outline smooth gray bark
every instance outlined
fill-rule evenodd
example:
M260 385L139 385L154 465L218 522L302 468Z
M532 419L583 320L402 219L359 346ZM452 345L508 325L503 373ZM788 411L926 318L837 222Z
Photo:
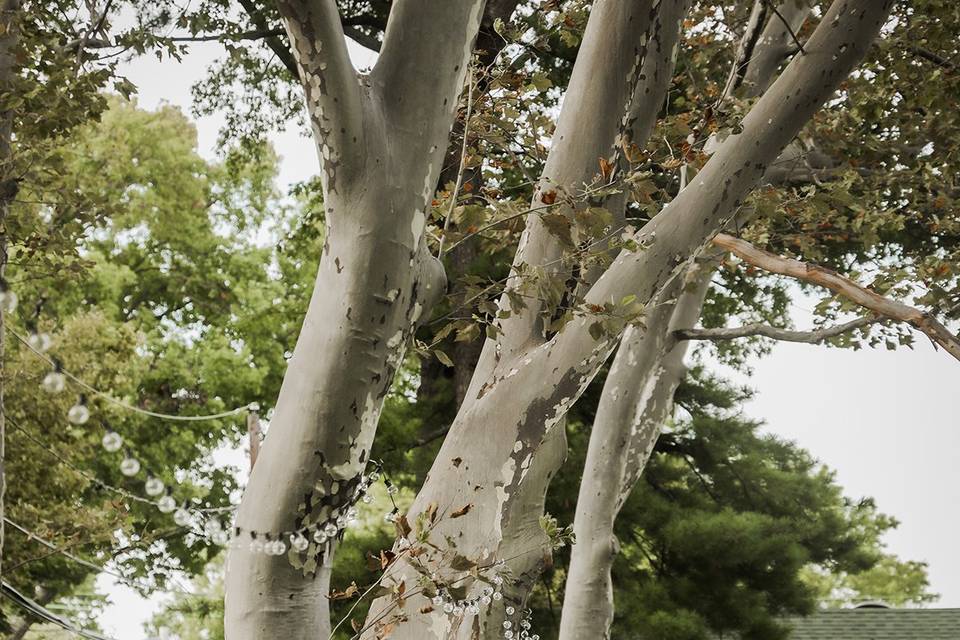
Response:
M526 316L504 325L505 341L488 341L473 385L408 516L411 521L435 504L442 514L471 505L460 519L438 519L431 539L452 541L458 553L481 563L503 560L511 571L506 600L509 606L521 606L548 550L537 522L542 509L542 493L558 459L555 440L549 437L616 344L616 336L590 336L590 316L582 313L553 336L542 336L536 317ZM649 303L672 277L689 267L707 242L727 222L767 168L854 67L880 29L892 3L864 0L836 1L807 45L807 54L796 58L744 119L742 132L727 138L689 186L639 233L647 246L641 252L623 252L587 293L586 303L600 305L634 293L641 303ZM369 620L396 618L392 638L445 638L498 637L505 614L500 604L485 609L478 615L454 616L431 610L423 596L409 595L400 620L393 600L387 596L374 602ZM403 558L392 567L387 582L415 584L418 573ZM519 250L525 257L549 255L551 246L531 245L532 230ZM441 582L455 578L456 571L440 565L430 568ZM470 593L480 588L480 582L462 574L458 578ZM591 19L613 9L609 3L597 4ZM564 140L570 154L585 148ZM511 336L510 326L528 328ZM594 74L604 74L609 67L596 67ZM606 37L607 50L618 39ZM581 122L578 131L589 127L590 120Z
M243 533L228 556L226 594L226 633L231 640L278 638L288 640L326 638L330 631L327 594L334 545L312 543L306 552L276 557L250 551L247 531L276 534L324 522L355 488L366 465L383 402L411 334L446 288L442 265L427 253L424 237L427 216L484 3L480 0L402 0L394 3L379 62L369 76L358 76L349 60L334 0L286 0L278 2L298 63L320 158L327 221L326 236L313 295L272 416L270 429L240 505L237 522Z
M685 372L683 359L688 343L669 339L674 328L690 326L698 320L714 268L713 264L698 265L678 279L676 284L665 287L646 319L644 328L633 326L625 332L605 382L590 438L578 499L574 527L576 537L567 578L559 638L565 640L593 637L609 638L614 612L613 589L611 570L619 545L614 534L614 520L649 457L662 426L672 412L673 395Z

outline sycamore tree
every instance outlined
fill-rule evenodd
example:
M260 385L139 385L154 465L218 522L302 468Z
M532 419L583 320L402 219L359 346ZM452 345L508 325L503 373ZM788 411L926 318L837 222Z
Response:
M173 24L190 31L186 39L222 39L237 64L222 72L263 70L264 96L281 103L288 78L299 80L318 154L324 234L313 292L271 416L270 434L245 491L227 564L225 628L227 638L326 637L331 633L330 582L341 537L338 522L367 483L383 406L410 351L455 365L456 408L451 420L407 443L443 436L442 444L409 507L388 514L397 534L392 551L383 553L367 619L352 630L361 638L507 638L530 636L521 613L558 547L572 541L569 528L545 513L545 496L568 451L568 418L611 356L593 416L584 458L559 632L561 639L609 636L613 613L611 570L619 545L614 526L674 410L687 343L707 339L733 359L743 352L725 342L755 336L854 346L871 342L910 343L909 325L957 357L960 346L943 322L957 317L955 74L957 9L945 2L900 3L872 1L716 3L628 0L560 3L282 0L266 8L209 1L200 13L144 9L144 24ZM811 332L787 327L788 289L767 272L830 291L817 310L824 324ZM358 73L346 53L346 36L380 49L374 68ZM697 536L720 535L706 518ZM664 525L660 533L683 540L682 531ZM215 103L215 83L198 97ZM176 53L176 38L154 41Z
M708 48L722 30L715 14L677 2L596 2L590 11L532 198L510 273L501 300L488 313L484 348L436 460L407 513L396 515L399 540L365 625L357 633L366 637L494 637L522 633L517 615L562 533L543 522L543 497L566 452L564 417L618 344L589 445L575 528L577 532L560 637L604 634L610 619L609 568L613 517L642 470L679 381L684 343L693 337L717 339L754 334L818 341L883 321L908 322L957 355L957 340L934 316L952 296L951 249L939 249L939 231L912 227L918 211L950 207L953 191L933 188L931 176L917 176L902 192L881 191L885 219L878 219L838 185L871 178L886 167L897 172L913 133L878 122L860 133L886 143L852 158L836 154L836 138L855 110L878 119L898 113L869 93L883 74L907 75L900 48L895 33L951 17L950 10L932 3L926 15L887 3L837 2L822 8L789 1L774 9L759 2L748 11L739 38L726 37L737 52L720 77L700 77L710 64L691 72L690 84L709 83L684 121L689 133L647 181L649 139L672 81L680 36ZM393 2L376 65L367 73L356 73L347 54L344 31L335 2L278 2L320 157L326 232L314 294L278 398L269 439L247 487L237 521L241 535L274 537L315 532L335 520L365 476L384 399L407 346L447 287L440 261L450 222L433 198L484 7L482 2ZM282 555L259 553L259 544L233 546L227 566L226 627L228 637L313 636L330 631L326 602L337 541L319 537ZM727 252L760 268L825 286L845 302L824 309L835 314L861 304L866 316L810 336L764 326L694 333L715 266ZM854 244L847 253L868 260L880 241L856 243L857 232L882 234L898 227L909 231L899 245L912 266L894 276L880 260L881 295L838 273L757 249L743 238L818 258L819 237ZM799 243L771 227L792 204L776 198L803 200ZM634 184L648 215L633 231L623 226ZM922 48L915 67L952 65L948 56ZM799 189L769 195L757 184L798 185ZM952 184L949 164L923 168ZM913 150L948 162L951 149ZM869 53L873 67L851 74ZM842 222L833 210L847 196ZM910 295L922 310L895 300ZM454 182L454 198L465 171Z

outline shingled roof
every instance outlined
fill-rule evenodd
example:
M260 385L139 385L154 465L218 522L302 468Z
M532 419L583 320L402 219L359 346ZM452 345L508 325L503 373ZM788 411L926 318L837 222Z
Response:
M960 640L960 608L924 609L870 608L864 608L820 610L807 617L789 619L793 629L790 640Z

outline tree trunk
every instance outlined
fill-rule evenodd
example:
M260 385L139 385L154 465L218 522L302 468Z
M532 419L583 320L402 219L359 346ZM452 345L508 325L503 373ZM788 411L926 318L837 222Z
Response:
M656 306L646 319L644 332L632 328L624 337L601 394L585 462L574 525L577 541L573 548L566 586L560 633L561 640L570 640L598 631L609 637L614 610L611 568L619 547L614 534L614 523L618 513L641 474L665 422L673 409L673 396L686 371L682 361L687 347L673 337L675 330L696 325L714 268L708 259L707 264L695 265L685 276L685 282L664 289ZM747 77L752 79L745 91L752 96L760 95L771 84L782 60L792 51L782 39L788 34L770 26L788 18L795 33L811 10L790 0L780 4L774 16L769 16L766 3L759 0L754 5L724 91L724 98L731 97Z
M673 286L665 287L653 311L647 316L644 330L633 326L625 333L604 384L592 429L578 498L574 525L575 539L566 583L559 638L565 640L593 637L610 638L614 609L611 567L620 547L613 532L615 519L650 456L663 424L672 412L674 394L686 371L683 362L687 342L671 340L673 329L691 326L698 320L714 269L714 264L696 265Z
M488 341L469 394L411 511L409 522L436 509L440 515L431 527L430 541L447 547L447 562L428 553L413 559L403 556L387 571L385 586L431 584L464 586L467 598L480 593L483 583L448 561L454 552L481 566L481 575L498 570L486 568L501 560L509 570L504 588L506 606L521 607L549 549L538 523L547 482L563 453L549 436L599 368L615 344L616 336L592 336L588 330L591 318L581 313L554 335L544 337L538 314L525 312L504 325L503 338ZM638 234L646 249L622 253L589 290L585 303L601 306L634 293L640 303L649 303L674 276L695 259L708 239L725 225L769 165L849 73L879 31L892 3L867 0L836 0L806 47L806 54L796 58L744 119L741 133L728 137L689 186ZM402 612L396 596L383 596L373 603L367 624L392 625L392 639L499 637L504 619L516 623L501 604L488 605L477 614L450 614L435 610L417 589L406 592ZM621 14L602 30L604 57L575 66L593 74L595 86L602 92L607 73L617 66L618 29L629 23ZM583 140L566 138L564 131L583 131L594 127L595 112L568 129L560 125L569 108L565 102L552 153L577 154L586 149ZM603 16L628 9L610 2L596 3L579 56L589 61L590 43ZM532 264L544 264L553 249L544 243L534 244L535 220L519 250ZM574 77L566 99L581 103L589 98L575 90ZM584 169L587 164L560 157L554 165ZM375 637L372 625L364 637Z
M8 110L0 113L0 282L3 282L5 270L8 260L8 240L6 236L6 219L17 190L17 183L10 165L12 153L14 111ZM15 67L15 50L18 44L19 32L17 21L20 4L18 0L4 0L0 6L0 77L0 98L6 99L14 91ZM2 565L4 557L5 527L5 495L7 485L5 459L6 424L4 398L6 369L4 364L5 358L5 312L0 305L0 577L2 577Z
M402 0L394 3L380 58L370 76L357 76L348 57L334 0L286 0L278 3L297 58L320 159L327 223L326 236L313 295L271 419L271 427L245 492L237 518L238 538L228 554L225 627L230 640L277 638L288 640L326 638L330 632L327 595L335 542L311 543L306 551L269 555L255 548L266 539L285 541L295 531L310 537L347 506L361 480L384 400L409 337L446 288L442 267L426 250L424 228L483 5L482 0L451 0L440 5L426 0Z

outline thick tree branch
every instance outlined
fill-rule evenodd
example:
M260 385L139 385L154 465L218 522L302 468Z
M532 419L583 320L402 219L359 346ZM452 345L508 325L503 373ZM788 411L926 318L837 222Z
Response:
M713 244L731 252L752 265L770 272L788 276L813 284L822 286L880 316L907 323L922 332L960 361L960 340L933 316L928 313L883 296L831 270L797 260L780 256L757 248L744 240L720 233L713 240Z
M744 78L755 47L765 26L768 8L768 2L764 0L755 0L743 35L740 40L732 68L721 96L721 100L731 97L736 89L740 86Z
M305 93L307 111L319 148L324 190L338 189L338 178L359 178L355 169L362 165L362 145L357 143L364 135L360 86L346 47L346 41L335 0L279 0L277 4L291 42Z
M533 200L533 207L546 205L578 192L598 174L598 158L609 158L613 152L615 140L642 74L642 68L647 48L647 33L655 13L651 0L598 0L594 4L574 66L558 120L550 151ZM541 303L534 301L526 310L501 322L502 333L498 341L488 339L473 379L472 390L483 384L498 359L515 355L546 340ZM539 215L527 216L526 228L514 261L514 265L543 266L551 275L560 273L565 266L562 259L563 247L555 236L549 232ZM509 289L518 289L524 285L517 277L508 282ZM572 216L568 206L557 210ZM500 304L505 308L509 303L506 294ZM650 105L657 100L650 97Z
M892 5L892 0L835 0L807 44L807 55L795 57L744 118L741 133L728 136L688 186L637 234L637 241L646 248L635 252L623 251L587 294L585 303L603 306L632 294L642 303L648 303L676 271L684 266L717 231L725 226L769 166L821 105L827 100L860 60L880 30ZM610 338L595 339L588 334L588 322L570 322L536 357L543 357L550 368L564 376L582 376L584 363L609 351L613 346ZM548 376L541 383L555 386L557 378Z
M777 69L790 54L798 50L799 43L795 44L797 31L801 28L811 12L810 0L799 1L795 0L782 0L775 9L776 14L775 19L768 20L744 71L743 83L746 87L746 94L753 97L761 95L775 79Z
M885 318L870 315L858 318L842 324L809 331L799 331L786 329L755 323L737 327L706 329L681 329L674 331L673 336L677 341L692 340L700 340L719 341L750 337L765 337L781 341L811 344L819 344L829 339L843 335L851 331L884 321Z
M399 130L418 136L427 122L436 119L449 119L457 108L456 98L462 87L486 0L396 0L392 6L379 58L370 76L391 115L390 119Z

